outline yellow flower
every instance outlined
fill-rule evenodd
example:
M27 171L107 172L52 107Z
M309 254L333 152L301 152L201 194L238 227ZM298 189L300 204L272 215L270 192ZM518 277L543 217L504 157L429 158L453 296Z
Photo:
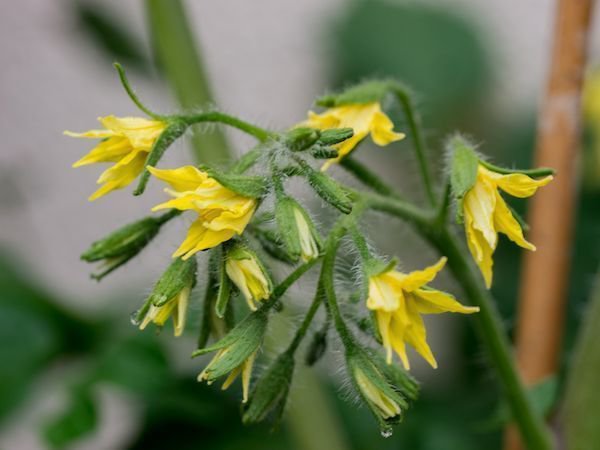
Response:
M149 323L151 322L160 327L164 326L169 317L173 317L174 331L174 335L177 337L181 335L185 326L190 293L192 286L190 285L185 287L174 297L161 306L157 306L150 304L149 308L144 318L139 325L140 330L144 330Z
M453 312L467 314L478 312L479 307L466 307L459 303L454 297L449 294L427 287L427 283L431 282L446 263L445 256L436 264L420 271L416 271L406 274L391 270L369 277L369 293L366 306L371 310L375 311L376 319L383 343L387 353L387 362L391 363L393 350L397 353L406 369L410 368L405 344L412 346L432 367L437 368L437 364L426 339L426 330L421 314L437 314L447 312Z
M250 309L256 311L258 302L269 298L272 290L272 284L269 277L255 255L242 248L236 248L228 254L225 266L227 275L240 291L246 300Z
M534 251L536 247L524 239L522 228L499 193L499 188L515 197L523 198L532 196L538 188L547 184L554 178L550 175L540 179L534 179L526 175L518 173L503 175L489 170L479 164L475 185L464 196L463 204L464 222L468 247L474 259L482 273L487 287L491 287L492 279L493 253L496 248L498 240L498 233L503 233L511 240L523 248Z
M355 369L354 376L356 383L362 394L375 409L378 416L385 420L393 418L400 415L401 411L400 405L392 398L376 386L360 368Z
M332 164L338 162L346 155L351 152L356 145L370 133L373 140L378 146L385 146L406 136L402 133L393 132L394 124L382 110L379 101L363 104L349 104L331 108L320 114L309 111L307 120L303 125L322 130L337 128L351 128L355 131L352 137L333 147L340 153L338 157L326 161L321 170L325 170Z
M153 211L174 208L180 210L192 210L197 211L199 218L190 225L186 239L172 256L187 259L197 252L214 247L242 233L250 220L257 206L257 201L252 198L242 196L226 188L205 173L192 166L185 166L171 170L162 170L151 167L147 168L154 176L170 185L165 191L174 198L153 208Z
M234 381L241 373L242 380L243 398L243 404L248 401L249 388L256 352L254 352L237 367L231 371L222 386L222 390L226 390ZM206 379L209 385L213 382L209 379L209 375L210 367L213 365L226 355L229 349L227 348L223 348L218 351L210 362L202 372L198 375L197 380L201 382Z
M133 117L119 118L111 115L97 119L106 128L102 130L92 130L82 133L65 132L67 136L97 139L101 139L100 143L85 156L73 164L73 168L90 164L107 162L115 164L102 173L96 183L103 185L88 198L91 202L114 190L123 188L130 184L143 170L147 156L157 139L167 126L166 122Z

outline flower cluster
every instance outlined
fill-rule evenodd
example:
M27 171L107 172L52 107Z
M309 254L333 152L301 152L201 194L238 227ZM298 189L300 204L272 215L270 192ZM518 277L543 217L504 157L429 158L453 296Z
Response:
M167 269L134 317L141 331L152 323L160 329L172 318L175 337L185 333L187 312L198 277L198 258L208 254L200 283L205 289L200 346L193 356L216 352L197 378L210 383L225 376L224 390L241 374L245 424L271 417L277 420L283 411L294 372L295 356L322 303L327 303L324 327L315 333L312 345L308 347L307 361L314 365L324 352L330 323L341 337L349 376L357 391L386 434L417 398L418 384L407 372L410 368L407 344L436 369L438 365L428 341L424 315L446 313L477 314L480 305L465 306L449 293L428 286L447 263L456 272L455 253L444 256L433 266L407 273L397 270L397 261L384 261L375 255L360 228L368 209L399 216L420 231L443 253L444 244L440 239L449 225L446 212L451 198L442 198L432 211L403 202L379 177L357 162L343 165L370 189L358 190L342 184L323 171L346 158L370 135L374 143L382 147L404 138L381 107L386 97L406 102L407 95L396 82L373 80L316 101L326 109L319 113L309 112L308 119L278 133L266 130L216 111L187 115L164 116L152 113L150 118L100 118L105 129L67 135L101 139L97 146L73 166L95 163L113 163L97 181L103 185L89 199L94 200L140 179L135 194L142 194L149 179L165 182L168 199L151 210L167 210L160 216L151 216L131 223L95 243L81 256L87 261L103 261L106 266L99 279L139 254L171 219L191 213L192 222ZM528 197L553 179L549 171L513 171L493 166L477 153L471 143L458 135L448 141L451 178L445 195L454 197L458 221L464 223L466 243L488 289L492 282L493 255L500 232L526 250L536 249L523 237L523 226L500 194L500 190L517 197ZM190 126L209 121L233 125L257 138L257 145L228 168L189 165L171 169L159 168L162 155ZM322 264L315 297L301 324L294 332L288 347L253 384L253 366L268 330L269 317L281 310L286 290L311 268ZM363 278L354 280L363 302L362 308L372 318L368 327L355 327L345 315L332 280L340 240L350 233L360 256ZM329 223L335 210L339 216L330 228L316 225L313 216L289 190L287 180L293 176L305 180L317 197L334 208L325 214ZM292 267L288 276L277 284L270 270L275 263ZM235 319L246 303L248 312L242 320ZM131 92L125 76L121 73L127 92ZM403 369L393 360L396 353ZM381 351L372 346L379 341Z

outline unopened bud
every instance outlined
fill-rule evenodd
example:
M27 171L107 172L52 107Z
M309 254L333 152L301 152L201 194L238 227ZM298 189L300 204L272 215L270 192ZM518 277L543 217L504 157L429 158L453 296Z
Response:
M305 169L307 178L311 186L314 190L322 199L336 208L344 214L349 214L352 210L352 204L343 190L334 180L325 174L311 169Z
M319 139L320 133L319 131L313 128L305 127L297 127L287 132L284 139L287 147L292 151L302 151L311 147Z
M266 300L270 297L273 287L271 279L265 267L260 260L256 253L244 244L237 242L228 251L226 255L225 270L230 280L235 284L246 300L251 310L256 310L258 302Z
M354 132L352 128L336 128L334 129L328 129L321 131L321 134L319 138L319 142L325 145L332 145L340 143L354 136Z
M277 222L280 236L291 258L296 261L300 258L306 262L319 256L321 245L320 237L311 219L308 214L298 202L287 195L282 194L278 195L275 212Z

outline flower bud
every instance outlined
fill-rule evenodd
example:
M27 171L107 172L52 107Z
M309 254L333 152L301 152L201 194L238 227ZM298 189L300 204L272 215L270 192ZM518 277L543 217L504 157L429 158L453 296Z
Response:
M234 244L227 253L225 265L226 272L230 280L235 284L246 300L251 310L256 311L258 301L266 300L270 297L273 287L270 277L262 263L256 254L245 245L239 242Z
M244 393L246 399L254 357L263 340L268 321L268 311L265 307L255 312L250 314L235 326L227 335L211 346L197 350L191 355L194 357L214 351L218 352L198 377L198 381L206 381L210 384L220 377L230 374L222 388L226 389L233 381L238 374L242 373Z
M148 217L126 225L115 231L106 237L95 242L81 255L81 259L88 262L92 262L103 261L102 271L90 276L99 281L111 272L127 262L139 253L156 235L159 231L162 225L180 213L173 210L159 217Z
M284 139L287 147L292 151L302 151L311 147L318 140L320 135L319 131L313 128L305 127L297 127L287 132Z
M278 195L275 212L280 236L291 258L296 261L300 258L305 262L313 259L319 256L321 245L320 237L313 223L308 214L300 204L290 197L283 194Z
M371 356L367 350L361 348L354 344L347 348L346 356L349 374L356 389L360 396L367 405L380 424L382 434L387 435L391 434L391 426L400 422L403 411L409 407L403 386L397 386L393 384L394 380L389 377L389 371L380 360Z
M288 254L280 236L273 230L254 227L253 232L260 244L263 250L272 257L282 262L289 264L295 263L295 260Z
M339 154L338 150L337 150L332 147L324 146L318 144L312 147L311 154L315 159L329 159L338 158Z
M244 424L255 424L261 422L270 414L273 421L277 422L280 418L284 410L288 395L294 370L294 360L293 353L287 352L279 356L256 383L244 408L242 419Z
M346 127L348 128L340 128L326 129L321 131L319 139L319 142L325 145L334 145L342 142L354 136L354 129Z
M309 183L319 197L336 208L344 214L349 214L352 210L352 204L343 190L332 178L321 172L316 171L311 168L305 167L304 170Z
M160 327L164 326L169 317L173 318L175 337L180 336L184 330L190 293L196 281L197 263L195 258L191 258L184 260L177 258L171 264L156 284L146 303L137 314L137 319L141 321L139 327L141 331L151 322Z

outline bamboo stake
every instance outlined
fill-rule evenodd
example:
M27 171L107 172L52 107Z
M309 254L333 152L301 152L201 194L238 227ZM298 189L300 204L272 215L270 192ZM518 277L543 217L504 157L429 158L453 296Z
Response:
M525 255L520 292L516 340L518 364L525 383L531 385L556 372L559 358L564 325L564 315L570 267L570 258L575 210L575 199L579 181L577 163L580 146L581 110L581 93L585 66L589 26L594 0L558 0L554 31L554 40L548 84L539 117L535 158L535 165L552 167L557 170L556 179L536 195L532 201L529 214L531 229L530 238L538 247L537 252L529 252ZM506 448L512 450L522 448L514 431L508 433Z

